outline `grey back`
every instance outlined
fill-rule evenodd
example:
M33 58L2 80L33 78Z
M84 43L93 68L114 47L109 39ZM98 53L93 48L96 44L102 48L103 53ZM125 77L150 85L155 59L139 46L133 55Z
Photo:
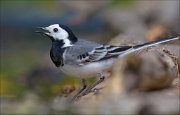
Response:
M78 42L75 43L74 46L72 46L66 49L64 56L65 58L64 57L64 62L65 64L69 63L67 64L74 64L72 65L77 64L80 63L76 61L78 56L80 55L91 51L96 47L100 46L101 45L94 42L81 39L78 39Z

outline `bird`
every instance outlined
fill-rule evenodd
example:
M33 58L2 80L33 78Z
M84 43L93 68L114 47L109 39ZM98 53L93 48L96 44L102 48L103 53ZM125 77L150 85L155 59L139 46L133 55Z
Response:
M78 91L78 93L71 99L74 100L81 96L85 95L92 91L97 85L104 81L105 75L104 77L104 72L111 68L113 64L116 60L134 52L150 47L159 45L160 44L179 39L179 37L173 37L145 43L136 45L116 46L105 44L101 44L83 39L77 37L74 33L68 26L59 24L53 24L46 27L37 27L42 30L35 32L48 36L50 39L52 43L50 51L50 57L52 61L55 65L56 67L60 68L61 71L68 75L77 77L81 79L83 85L82 89ZM89 76L90 77L96 76L97 75L99 76L99 80L98 80L91 86L87 88L86 80Z

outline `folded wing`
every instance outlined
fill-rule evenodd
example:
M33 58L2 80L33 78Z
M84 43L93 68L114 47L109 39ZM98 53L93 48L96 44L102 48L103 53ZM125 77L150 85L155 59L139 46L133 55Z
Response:
M128 50L132 49L132 46L117 46L105 45L101 45L101 46L94 48L92 51L84 53L84 54L78 56L77 61L81 64L79 65L83 65L86 64L90 62L94 62L107 59L110 58L117 57L121 54L122 54Z

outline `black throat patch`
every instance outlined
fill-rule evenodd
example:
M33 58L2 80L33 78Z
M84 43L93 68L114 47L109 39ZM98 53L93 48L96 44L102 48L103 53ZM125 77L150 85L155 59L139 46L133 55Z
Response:
M63 58L63 54L66 48L62 48L64 44L64 41L62 40L58 40L60 41L56 41L52 42L52 46L50 51L50 55L51 59L56 66L56 67L63 66L64 65Z

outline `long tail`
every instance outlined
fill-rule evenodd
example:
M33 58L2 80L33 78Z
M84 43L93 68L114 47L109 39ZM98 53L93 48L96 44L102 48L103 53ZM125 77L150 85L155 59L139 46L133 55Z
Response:
M159 45L160 44L172 41L177 40L180 38L178 37L172 37L174 38L169 38L156 41L150 42L145 43L143 44L132 46L133 47L124 53L118 56L120 57L124 56L139 50L150 47Z

